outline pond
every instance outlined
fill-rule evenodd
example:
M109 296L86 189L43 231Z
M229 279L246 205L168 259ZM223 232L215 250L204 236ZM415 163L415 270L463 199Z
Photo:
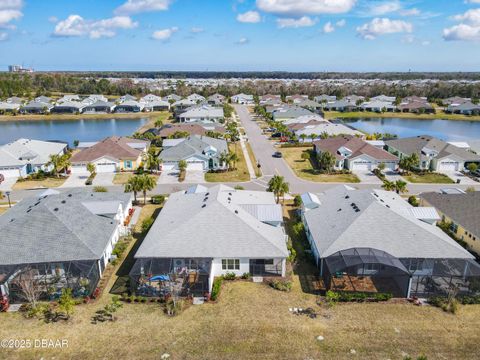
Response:
M480 139L480 121L466 121L444 120L437 119L433 120L427 120L399 118L349 118L342 121L347 124L361 131L369 133L377 132L395 134L401 138L422 135L430 135L446 141L465 141L471 139Z
M85 141L97 141L109 136L115 135L120 136L131 135L148 121L147 118L127 118L113 119L89 119L67 120L32 120L8 121L0 122L0 144L4 144L15 140L19 138L28 138L40 140L50 140L63 141L73 145L74 140Z

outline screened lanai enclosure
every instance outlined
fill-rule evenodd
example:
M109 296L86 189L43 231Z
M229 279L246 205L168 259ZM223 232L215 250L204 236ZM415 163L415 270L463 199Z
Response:
M480 293L480 265L471 259L417 259L411 258L399 259L383 251L369 248L352 248L340 251L322 260L322 266L321 273L327 289L342 291L373 292L387 292L396 297L427 297L435 295L445 295L453 290L459 295L468 295Z
M141 296L156 297L181 296L181 297L196 296L205 296L209 291L209 278L212 266L212 260L200 258L151 258L147 259L141 258L137 259L130 273L130 288L131 292Z
M71 261L73 262L52 263L32 264L0 266L0 287L2 295L8 296L10 303L26 302L25 291L34 291L39 294L40 300L57 300L61 295L64 288L71 288L73 297L83 297L92 295L97 285L100 278L98 263L95 261Z

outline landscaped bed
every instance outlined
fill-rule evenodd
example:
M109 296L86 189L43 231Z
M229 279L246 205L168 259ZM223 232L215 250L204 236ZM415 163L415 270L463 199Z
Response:
M283 157L298 177L311 181L318 182L337 183L359 183L360 181L355 174L347 173L326 174L322 174L314 168L310 160L305 160L301 158L302 153L309 150L309 148L301 147L290 147L286 148L279 148L283 155Z
M57 177L59 178L52 177L48 177L40 180L26 180L18 181L13 185L12 190L19 190L39 188L53 188L61 186L66 181L67 177Z
M237 145L229 144L229 150L233 152L235 151L239 159L236 164L236 169L231 171L219 172L207 172L205 175L205 180L208 182L245 182L250 180L250 176L247 167L246 163L240 143L237 143Z
M409 182L414 183L432 183L451 184L455 182L445 174L437 173L426 172L424 173L411 173L408 175L402 175L403 178Z

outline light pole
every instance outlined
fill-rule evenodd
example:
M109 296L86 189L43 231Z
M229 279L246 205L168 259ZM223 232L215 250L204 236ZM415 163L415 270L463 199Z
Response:
M11 208L10 193L10 191L6 191L5 193L8 199L9 207L10 208Z

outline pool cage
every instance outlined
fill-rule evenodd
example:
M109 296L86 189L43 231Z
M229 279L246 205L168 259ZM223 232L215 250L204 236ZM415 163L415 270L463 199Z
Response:
M0 284L4 295L8 296L10 303L22 302L26 301L24 294L25 288L35 289L39 294L40 300L46 300L50 301L58 299L61 295L64 288L71 288L73 297L81 297L90 296L94 291L99 281L100 277L97 261L73 261L69 262L32 264L13 265L0 266Z
M332 289L340 291L379 292L388 292L397 297L405 297L409 296L426 297L437 295L446 295L453 290L459 295L470 295L480 293L480 265L472 259L435 259L397 258L384 251L368 248L353 248L342 250L328 257L323 259L322 274L327 289Z
M212 259L198 258L148 258L144 259L137 259L130 273L130 292L140 296L155 297L163 297L176 296L180 297L199 296L205 296L209 291L209 280L212 264Z

